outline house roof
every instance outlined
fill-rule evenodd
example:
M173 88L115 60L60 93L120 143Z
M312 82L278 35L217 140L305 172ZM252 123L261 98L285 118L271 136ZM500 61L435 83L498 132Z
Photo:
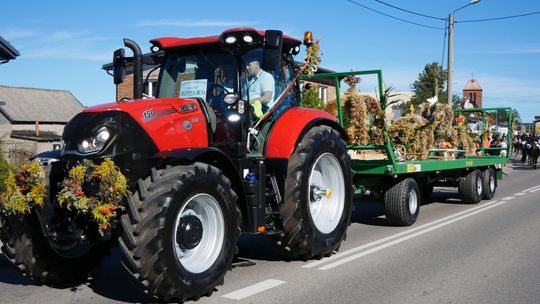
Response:
M482 89L477 80L475 79L470 79L465 86L463 90L477 90L482 91Z
M21 139L26 140L42 142L48 142L59 141L61 140L61 136L55 133L56 132L46 131L40 131L39 135L36 135L35 131L31 130L13 130L11 134L11 138Z
M7 61L11 60L20 55L18 51L5 40L0 36L0 61Z
M84 106L68 91L18 87L0 86L0 100L6 103L0 106L0 112L12 123L33 123L36 121L43 123L66 123L74 116L83 110Z

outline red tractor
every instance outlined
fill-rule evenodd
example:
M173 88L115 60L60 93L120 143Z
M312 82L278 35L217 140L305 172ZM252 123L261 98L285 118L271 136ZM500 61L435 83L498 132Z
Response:
M148 293L162 300L188 300L211 294L216 286L223 283L225 274L231 267L240 233L263 233L284 253L298 259L322 258L338 250L350 222L352 207L352 174L345 142L345 133L333 117L325 112L300 107L300 85L293 58L299 52L302 42L274 30L259 31L247 27L226 30L218 36L190 38L163 38L151 40L151 54L144 56L133 41L125 39L125 45L133 51L133 57L124 57L124 49L115 50L113 63L115 84L123 82L127 63L133 64L134 98L85 109L68 123L63 134L64 148L51 156L59 160L52 164L49 175L49 199L43 208L36 208L24 217L2 216L2 252L27 275L40 283L53 284L68 280L83 279L97 266L117 241L121 249L125 268ZM90 160L97 164L106 158L112 159L127 179L132 195L123 201L124 210L110 230L102 235L95 233L95 223L60 206L55 202L59 184L74 165ZM262 104L263 116L256 116L251 105L255 98L252 88L261 74L248 75L247 68L253 60L274 80L271 98ZM159 65L160 71L155 98L143 98L142 66L146 63Z

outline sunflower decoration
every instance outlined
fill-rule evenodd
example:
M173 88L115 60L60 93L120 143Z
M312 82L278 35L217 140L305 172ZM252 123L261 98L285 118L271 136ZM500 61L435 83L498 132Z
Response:
M61 184L61 189L57 196L57 201L60 206L91 217L98 227L98 232L102 235L112 227L113 221L117 216L119 211L124 210L124 207L120 205L121 201L131 194L128 188L126 179L119 169L110 158L105 158L102 163L97 165L91 162L83 163L79 164L71 169L68 176Z
M43 207L46 195L45 174L42 167L36 162L34 161L27 164L22 165L14 172L10 171L4 183L5 190L0 195L0 206L3 214L7 216L16 214L21 215L29 214L35 206Z

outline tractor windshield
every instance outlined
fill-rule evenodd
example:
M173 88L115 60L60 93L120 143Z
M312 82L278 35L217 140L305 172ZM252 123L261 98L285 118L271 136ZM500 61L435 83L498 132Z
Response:
M234 57L230 50L224 49L214 49L212 50L201 50L193 53L185 54L171 54L164 62L160 77L158 88L158 94L159 98L201 98L216 110L226 111L226 107L223 101L224 95L228 93L233 93L236 86L234 74Z

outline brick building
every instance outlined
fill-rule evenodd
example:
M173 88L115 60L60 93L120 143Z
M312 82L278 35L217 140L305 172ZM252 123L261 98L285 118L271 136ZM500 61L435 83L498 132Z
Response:
M470 79L465 86L463 90L463 99L468 98L471 103L473 103L474 107L477 108L482 108L482 100L483 90L476 79Z

